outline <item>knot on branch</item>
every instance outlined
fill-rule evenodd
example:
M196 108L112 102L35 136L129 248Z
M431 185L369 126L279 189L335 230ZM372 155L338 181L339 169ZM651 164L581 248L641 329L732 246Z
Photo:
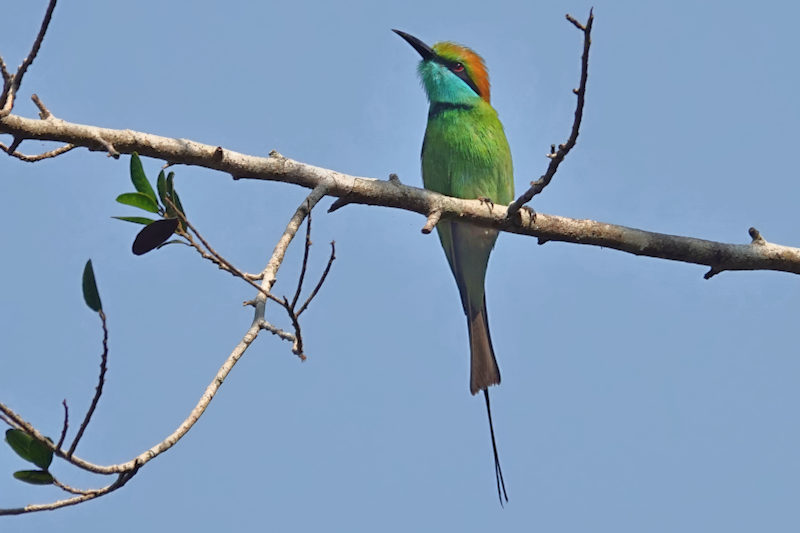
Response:
M748 232L752 239L751 244L756 245L763 245L767 243L767 242L756 228L750 226Z

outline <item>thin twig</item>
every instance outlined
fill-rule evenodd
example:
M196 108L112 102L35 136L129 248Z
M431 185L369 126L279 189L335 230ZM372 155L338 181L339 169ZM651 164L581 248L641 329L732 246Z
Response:
M28 55L11 78L11 82L7 84L8 86L0 96L0 117L8 115L12 109L15 94L18 90L25 74L37 55L42 43L51 19L56 4L56 0L50 0L49 4L38 34ZM5 79L7 74L7 70L3 75Z
M56 157L64 153L68 152L77 147L75 144L67 144L53 150L35 155L29 155L23 154L15 150L12 151L10 147L8 147L2 143L0 143L0 149L11 156L26 162L36 162L44 159Z
M311 244L310 234L311 234L312 211L309 210L306 220L307 224L303 260L296 290L290 306L292 310L294 309L301 293L307 268Z
M317 294L324 283L327 276L331 268L333 262L336 258L335 253L335 241L331 241L331 254L325 269L318 282L312 292L296 314L299 317L308 307L311 302Z
M8 153L15 153L17 148L20 146L24 139L24 137L19 136L15 136L10 144L7 149Z
M58 509L64 507L78 504L104 495L115 491L122 487L136 474L138 467L129 472L119 474L117 480L113 483L105 487L87 492L74 497L45 504L34 504L16 508L0 508L0 516L7 515L16 515L41 511Z
M3 79L4 85L4 89L7 84L11 82L11 75L7 68L7 65L1 55L0 57L0 76L1 74Z
M296 340L294 335L279 328L271 324L265 320L262 320L259 324L260 328L269 332L277 336L283 340L293 342Z
M578 137L583 114L588 73L589 52L591 44L591 33L594 17L592 8L585 26L579 23L570 14L565 15L568 20L584 33L584 43L581 64L581 75L578 89L573 90L577 97L576 107L571 132L567 142L559 145L557 151L548 155L550 162L546 171L538 180L531 182L530 188L522 195L509 205L507 212L508 217L515 215L520 208L538 194L550 183L560 164L575 145Z
M39 109L40 111L39 115L41 120L45 120L53 116L49 110L43 103L37 94L33 93L35 94L30 95L32 100Z
M295 236L304 219L308 216L320 199L324 197L328 190L328 184L320 184L310 193L297 209L287 225L286 229L276 245L266 267L262 272L261 292L255 297L255 311L253 323L260 326L264 322L266 301L262 292L271 290L277 278L277 273L283 261L289 245ZM303 349L303 345L299 317L294 311L286 297L279 304L286 310L295 331L292 352L302 360L306 359ZM274 157L283 157L276 154Z
M65 440L68 428L69 416L69 412L66 399L63 399L62 403L64 410L64 419L61 434L58 442L56 445L57 450L61 448Z
M318 184L297 209L287 225L286 229L278 241L268 262L261 274L262 281L260 294L256 298L256 308L254 322L264 319L265 305L265 299L263 295L271 289L277 278L277 273L283 261L289 245L294 238L300 226L307 215L320 200L328 193L328 183Z
M90 489L86 490L82 489L78 489L65 484L53 476L53 484L60 488L66 492L73 494L83 495L87 495L96 493L100 489Z
M290 319L294 330L294 337L295 337L292 348L292 352L299 357L301 361L305 361L307 357L304 353L301 328L298 315L289 304L288 299L284 298L283 304L282 304Z
M157 444L128 462L105 466L97 465L67 454L58 449L28 422L4 404L0 403L0 411L12 422L11 426L18 427L50 449L58 456L78 467L88 471L100 474L120 474L117 482L104 488L93 494L49 504L29 506L15 509L0 509L0 514L20 514L26 512L54 509L68 505L73 505L115 490L128 481L143 465L171 448L189 431L205 411L229 373L258 335L262 325L258 323L251 326L220 368L189 415L174 432Z
M12 428L18 428L18 425L15 423L3 413L0 413L0 420Z
M190 233L184 233L191 246L195 248L201 255L201 256L217 265L221 269L227 271L233 275L242 279L257 290L261 292L268 298L282 305L283 301L267 291L263 291L262 287L252 281L253 274L245 274L236 267L215 250L189 221L180 209L168 197L164 200L186 226L201 242L207 251L207 253L195 242Z
M105 312L101 308L98 313L101 319L103 332L103 351L101 357L100 371L96 391L85 417L66 455L71 456L74 452L88 425L101 397L107 369L108 353L108 332Z

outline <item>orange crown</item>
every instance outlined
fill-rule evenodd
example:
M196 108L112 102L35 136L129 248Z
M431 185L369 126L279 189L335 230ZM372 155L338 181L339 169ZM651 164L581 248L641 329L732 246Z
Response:
M490 85L487 68L482 57L472 50L464 46L451 42L441 42L436 44L432 47L436 54L450 61L462 63L469 77L478 88L480 97L490 104Z

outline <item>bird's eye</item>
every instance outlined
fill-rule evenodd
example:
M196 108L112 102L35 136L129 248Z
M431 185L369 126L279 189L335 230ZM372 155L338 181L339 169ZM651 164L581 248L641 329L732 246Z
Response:
M455 63L452 68L453 72L459 73L465 70L463 64L459 62L460 63Z

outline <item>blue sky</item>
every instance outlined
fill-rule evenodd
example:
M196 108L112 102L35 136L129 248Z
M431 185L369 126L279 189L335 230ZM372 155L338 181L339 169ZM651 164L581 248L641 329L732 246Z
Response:
M503 384L491 391L495 423L510 501L503 511L497 502L483 399L468 394L468 339L456 289L436 238L418 232L425 220L413 213L353 205L328 216L326 198L314 218L311 277L322 271L331 239L336 239L338 257L328 282L304 320L308 361L301 364L283 343L264 334L246 354L196 428L172 450L150 463L125 489L94 502L50 513L1 519L1 531L216 530L467 531L797 531L800 470L800 363L797 352L798 279L788 273L725 273L705 282L704 267L631 256L616 251L501 235L487 277L488 308ZM257 155L275 149L292 158L349 173L382 178L394 171L407 184L420 185L419 154L427 107L415 70L418 55L389 29L403 29L430 43L449 39L473 46L489 63L494 99L512 148L518 191L544 171L549 144L564 141L571 122L581 40L563 14L586 18L588 2L413 2L260 3L239 1L168 3L142 0L134 5L97 1L59 4L42 51L25 79L16 113L37 116L29 94L36 91L55 115L65 120L191 139ZM585 122L578 145L534 207L543 212L728 242L748 243L747 228L755 225L769 241L798 246L797 98L796 3L597 2ZM92 257L111 332L107 390L77 453L97 463L124 462L159 441L182 421L250 323L252 289L178 246L138 258L129 253L136 227L108 217L134 213L113 201L129 189L127 162L80 150L36 165L0 157L2 296L0 300L0 398L55 438L66 397L77 420L93 395L99 360L100 324L81 301L80 277L85 260ZM190 218L218 250L246 271L261 270L287 220L307 192L289 185L239 181L202 169L177 167L177 185ZM15 67L29 48L47 2L7 3L0 52ZM25 465L8 449L0 450L0 507L58 499L56 490L22 485L10 476ZM292 292L302 249L294 246L281 272L277 292ZM55 474L74 485L97 486L103 482L58 463ZM25 153L49 149L45 143L24 142ZM145 169L154 177L163 162L145 159Z

